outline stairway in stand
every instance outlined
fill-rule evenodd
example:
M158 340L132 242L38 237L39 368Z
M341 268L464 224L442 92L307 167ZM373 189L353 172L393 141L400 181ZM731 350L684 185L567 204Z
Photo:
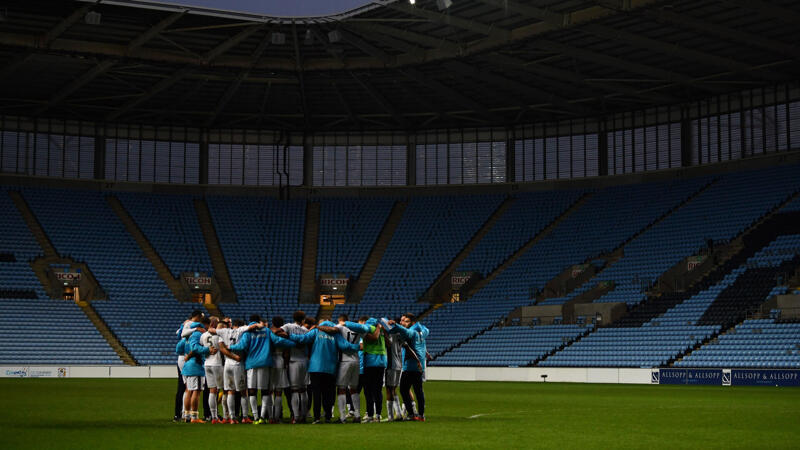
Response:
M311 303L319 300L314 298L316 290L316 269L320 221L320 212L321 206L319 202L314 202L308 201L306 207L306 220L305 225L303 255L301 273L299 296L300 303Z
M236 302L236 295L233 286L217 234L206 202L202 199L194 199L194 205L212 265L214 276L222 292L221 298L222 302Z
M317 319L319 323L326 320L331 320L335 305L331 303L332 304L324 305L320 306Z
M81 308L89 320L93 323L100 333L106 340L112 348L126 365L134 366L138 365L136 361L133 357L121 343L103 320L99 316L89 302L79 302L78 304Z
M122 204L119 199L112 195L108 195L106 198L111 208L137 243L145 256L178 301L186 300L184 291L179 281L174 277L164 261L138 226L132 217Z
M548 235L566 218L581 207L592 195L592 193L587 193L582 196L557 218L553 221L536 235L518 249L499 266L476 284L467 294L465 300L473 296L501 273L538 242L543 238Z
M54 246L33 212L21 194L15 191L9 191L9 194L17 207L31 232L39 244L45 257L40 262L45 265L48 260L59 260L59 255ZM125 364L133 366L137 365L136 361L128 351L121 343L102 319L97 314L89 302L82 301L77 304L87 317L94 325L109 345L117 354ZM48 287L48 281L44 275L45 270L34 270L44 287Z
M361 271L358 279L354 284L352 291L352 297L357 303L362 298L372 278L377 270L379 264L390 242L407 206L407 202L403 201L398 201L394 205Z
M459 253L441 273L423 295L423 299L435 301L442 301L446 299L438 298L434 299L436 288L439 284L444 282L456 270L494 225L503 215L506 211L515 201L514 197L509 197L503 201L477 232L473 236L471 239Z

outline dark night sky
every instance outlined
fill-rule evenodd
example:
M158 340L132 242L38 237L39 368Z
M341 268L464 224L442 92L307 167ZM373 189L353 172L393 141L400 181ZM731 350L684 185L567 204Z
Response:
M343 12L371 3L369 0L168 0L164 3L174 3L233 11L263 14L273 16L309 16L326 15Z

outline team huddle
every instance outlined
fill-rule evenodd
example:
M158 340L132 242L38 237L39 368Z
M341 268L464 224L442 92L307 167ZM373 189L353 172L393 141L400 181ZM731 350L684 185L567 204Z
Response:
M337 422L345 423L349 416L356 423L404 420L424 421L425 403L423 386L426 364L426 341L429 331L411 312L393 320L362 317L354 323L345 315L339 315L337 324L330 321L318 322L301 311L294 312L291 324L276 315L269 324L256 315L251 316L248 324L228 318L206 317L198 310L177 331L181 338L176 347L180 379L175 418L178 419L178 402L182 403L181 420L193 423L206 423L198 414L198 406L205 390L208 394L207 418L213 423L280 423L283 419L283 396L286 395L292 423L307 423L313 405L313 423L333 422L335 401L339 414ZM386 393L387 419L382 419L384 385ZM366 403L364 419L360 414L362 389ZM219 416L219 400L223 411Z

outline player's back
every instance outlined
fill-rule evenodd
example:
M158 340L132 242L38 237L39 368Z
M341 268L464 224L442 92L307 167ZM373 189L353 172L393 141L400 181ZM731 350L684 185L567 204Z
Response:
M308 361L308 354L307 350L305 346L295 346L290 349L290 360L295 362L300 361ZM304 335L309 331L304 327L296 323L286 323L281 327L286 333L291 335L295 334Z

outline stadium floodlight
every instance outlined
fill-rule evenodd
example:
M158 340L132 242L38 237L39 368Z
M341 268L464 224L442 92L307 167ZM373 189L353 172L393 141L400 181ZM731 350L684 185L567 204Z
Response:
M330 43L335 43L340 41L342 37L340 32L337 30L333 30L328 33L328 38Z
M437 0L437 6L440 11L443 10L448 9L451 5L452 7L452 0Z
M311 29L310 28L306 30L305 35L304 42L306 45L310 45L313 44L313 34Z
M277 32L273 32L271 36L271 43L274 45L281 45L285 44L286 40L286 35L283 33Z
M415 0L409 0L409 4L413 5L417 2Z
M86 14L84 19L86 24L95 25L99 25L101 21L101 14L93 11L91 11Z

